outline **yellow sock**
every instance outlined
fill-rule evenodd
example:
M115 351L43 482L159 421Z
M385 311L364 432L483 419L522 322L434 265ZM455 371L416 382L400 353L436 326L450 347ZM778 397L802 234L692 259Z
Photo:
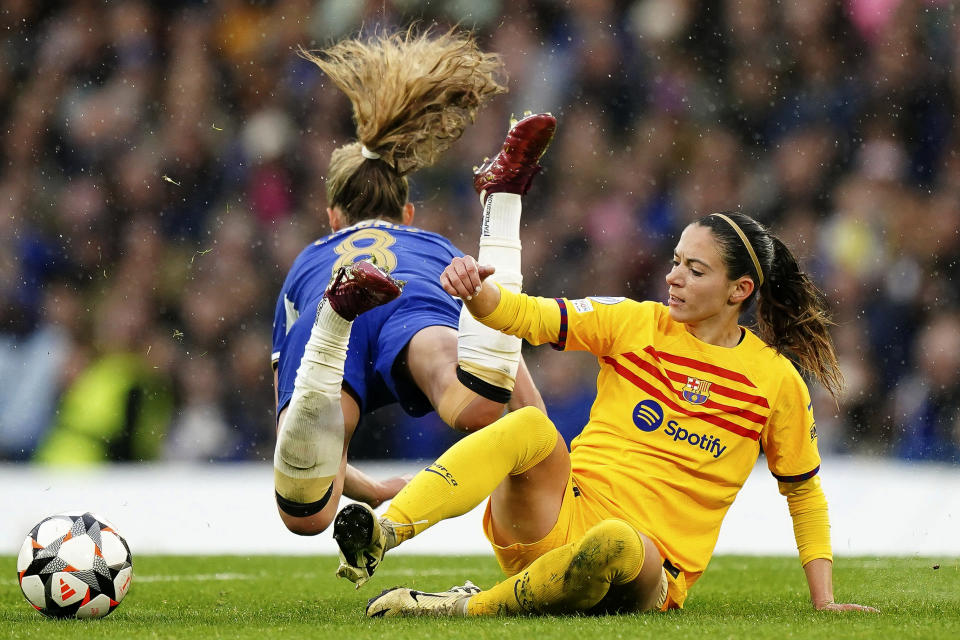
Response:
M393 499L384 517L394 523L413 525L396 527L397 543L416 535L439 521L467 513L489 496L505 477L525 472L543 460L554 450L559 433L551 421L540 411L532 407L527 407L511 413L492 424L463 438L444 453L438 460L416 475L404 489Z
M611 519L602 522L590 529L581 540L572 542L544 554L523 571L488 590L472 596L468 602L467 616L574 613L587 611L601 601L607 594L611 585L627 584L637 577L643 565L645 553L643 542L638 532L624 521Z

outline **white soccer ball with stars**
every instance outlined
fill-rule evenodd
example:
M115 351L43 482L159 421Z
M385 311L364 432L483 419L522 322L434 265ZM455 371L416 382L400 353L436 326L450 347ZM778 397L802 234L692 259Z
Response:
M27 600L43 615L58 618L99 618L107 615L118 606L129 590L133 575L131 553L126 542L107 521L91 513L71 512L51 516L38 523L28 534L18 555L17 570L20 586Z

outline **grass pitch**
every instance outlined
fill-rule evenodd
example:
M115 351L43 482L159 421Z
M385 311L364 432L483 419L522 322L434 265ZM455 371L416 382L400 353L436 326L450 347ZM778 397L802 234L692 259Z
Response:
M626 616L541 618L370 620L363 616L365 601L383 589L400 584L426 590L443 590L468 579L487 587L502 578L492 557L434 557L394 556L387 561L371 582L357 592L345 581L333 578L336 562L334 557L177 557L135 556L132 588L121 606L104 620L60 621L43 618L26 603L16 582L14 557L0 560L0 639L132 638L310 638L340 640L420 640L454 638L566 639L613 640L619 638L818 638L960 638L960 559L880 558L839 558L834 570L837 600L880 607L881 615L817 613L810 606L805 582L796 558L716 557L705 575L694 588L683 611Z

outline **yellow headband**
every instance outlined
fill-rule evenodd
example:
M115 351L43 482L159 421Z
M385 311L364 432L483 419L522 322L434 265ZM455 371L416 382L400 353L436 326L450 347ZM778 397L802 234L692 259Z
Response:
M720 213L714 213L710 215L719 217L724 220L734 229L741 239L749 254L752 260L759 278L758 288L764 283L764 276L757 256L752 246L747 237L740 227L730 218L724 214Z

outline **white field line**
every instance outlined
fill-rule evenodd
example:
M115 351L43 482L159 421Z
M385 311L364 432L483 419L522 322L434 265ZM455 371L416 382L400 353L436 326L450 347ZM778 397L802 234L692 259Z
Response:
M140 583L161 582L196 582L233 581L263 579L268 575L265 571L257 573L225 573L178 575L164 575L160 574L146 575L134 574L134 582ZM431 576L459 576L463 572L459 570L437 569L426 569L422 570L408 569L380 569L376 575L383 577L400 577L405 578ZM288 578L297 579L307 579L315 577L316 573L299 572L286 574Z
M377 571L376 576L403 577L440 576L461 576L464 570L460 569L391 569L385 568Z
M180 575L141 575L134 573L134 582L138 583L145 582L194 582L248 580L263 578L265 574L222 573L208 574Z

